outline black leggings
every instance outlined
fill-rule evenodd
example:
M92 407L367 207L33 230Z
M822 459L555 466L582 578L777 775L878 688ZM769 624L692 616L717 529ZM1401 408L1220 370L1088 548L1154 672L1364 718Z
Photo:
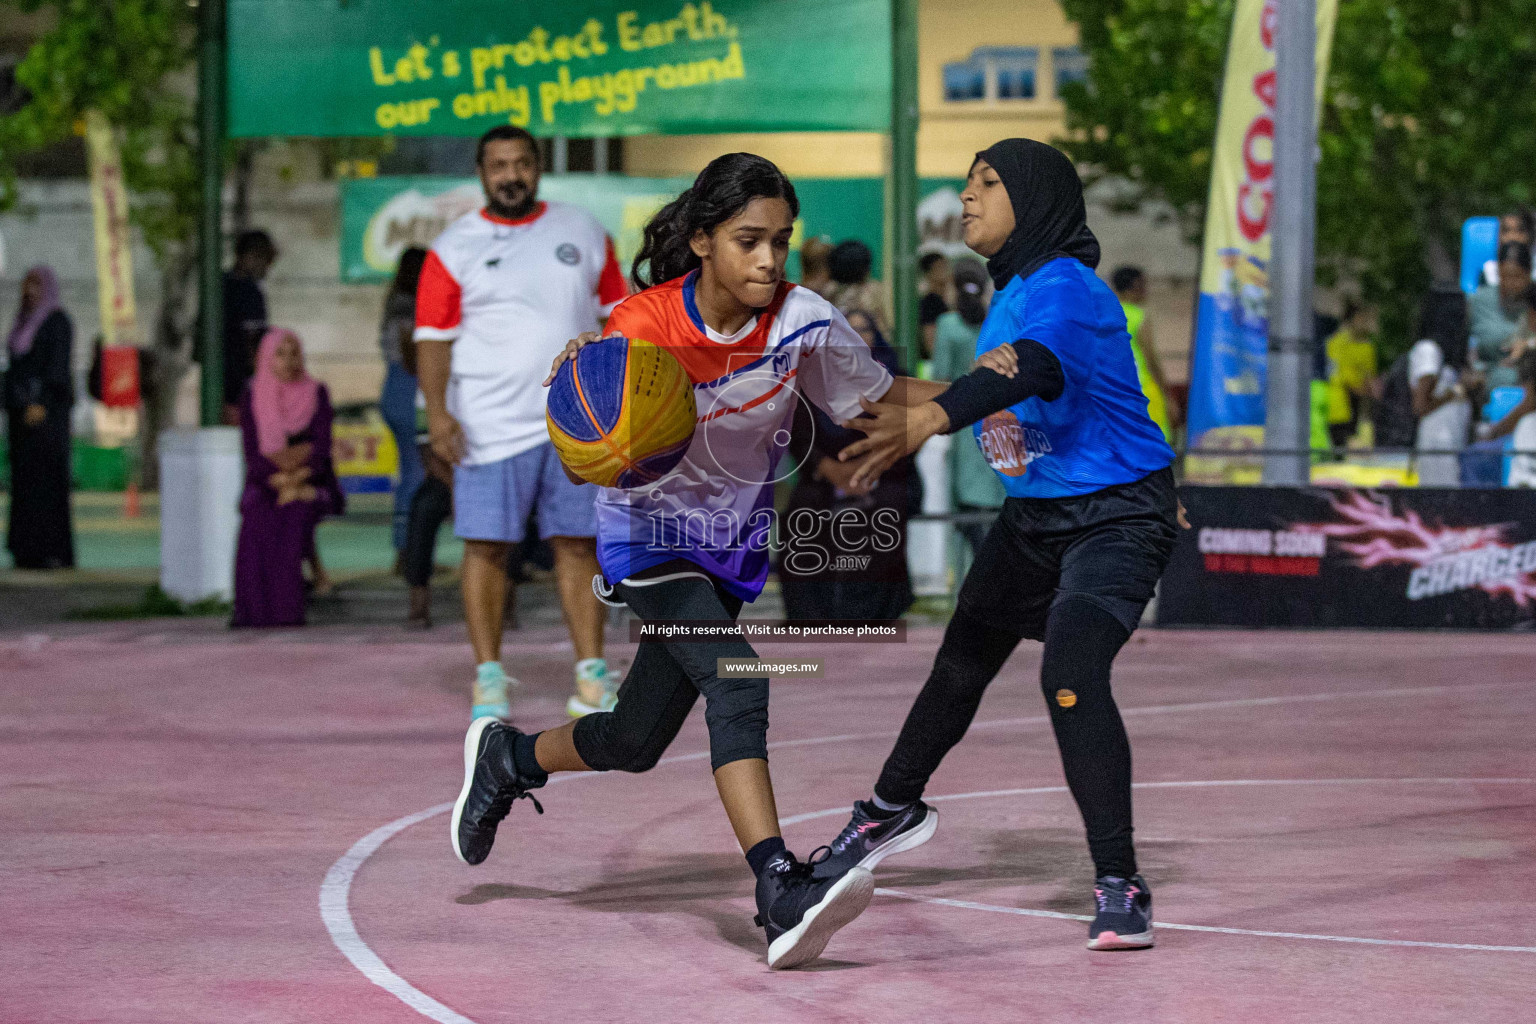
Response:
M701 693L706 701L705 720L709 732L712 770L742 759L766 759L769 683L766 677L720 679L716 669L718 658L756 658L754 650L744 639L733 638L711 641L643 641L617 695L618 703L612 712L590 714L577 721L572 739L577 753L592 770L642 772L652 769L679 731ZM734 621L743 603L691 564L673 562L652 573L653 579L686 572L688 576L657 582L621 583L614 588L642 621L689 620Z
M1022 638L1044 640L1040 683L1051 717L1068 785L1084 820L1097 874L1130 877L1136 873L1132 819L1130 746L1110 685L1111 663L1131 633L1172 551L1176 503L1170 479L1157 475L1135 484L1063 502L1027 502L1011 498L987 537L963 588L929 677L912 708L875 787L876 796L892 804L919 800L932 773L969 728L984 692Z
M1051 716L1067 782L1082 815L1097 874L1130 877L1137 873L1132 834L1130 745L1110 688L1110 664L1129 634L1109 613L1086 601L1068 599L1049 613L1040 682ZM920 798L929 777L969 728L985 689L1021 640L958 611L949 624L931 674L913 706L876 785L875 794L889 803L909 803Z

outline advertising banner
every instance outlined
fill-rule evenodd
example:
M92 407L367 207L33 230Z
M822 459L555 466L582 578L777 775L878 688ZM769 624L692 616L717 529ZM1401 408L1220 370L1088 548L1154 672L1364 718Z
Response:
M397 449L392 435L382 420L374 418L366 422L337 422L333 428L332 454L336 473L346 493L376 493L388 492L399 469Z
M640 0L228 0L228 133L235 137L268 136L478 135L496 124L515 124L540 135L591 136L816 130L885 131L889 121L891 15L885 0Z
M485 205L481 183L477 177L437 176L404 176L344 181L342 189L341 276L344 282L384 281L392 275L401 252L410 245L428 247L450 222ZM540 181L540 198L577 204L592 213L614 238L618 257L623 267L638 252L644 225L657 210L690 184L692 180L584 174L566 175L545 174Z
M1207 210L1188 409L1188 434L1191 449L1251 450L1262 447L1269 321L1269 271L1274 180L1273 144L1276 89L1275 50L1278 0L1238 0L1234 16L1212 160L1212 180ZM1321 99L1330 53L1338 0L1317 0L1317 96ZM1194 458L1189 469L1190 479L1204 479L1214 467Z
M118 147L110 125L99 111L91 110L85 116L85 134L88 156L103 347L139 344L133 283L128 202Z
M1293 627L1536 629L1536 490L1363 489L1211 487L1180 488L1193 530L1183 531L1158 593L1158 625Z
M138 344L139 340L133 284L128 200L117 143L109 123L99 111L91 110L84 119L89 168L102 340L102 403L115 413L115 423L104 423L97 433L131 435L136 427L136 412L140 399Z
M343 282L383 282L392 275L400 254L408 245L428 246L451 220L484 204L478 178L450 176L395 176L342 182L340 272ZM541 197L573 203L589 210L613 236L620 264L626 271L639 248L644 225L657 210L692 182L687 178L649 178L589 174L545 175L540 180ZM876 268L882 265L884 181L878 178L817 179L803 178L794 182L802 211L791 243L790 276L799 277L798 251L804 238L823 234L834 241L855 238L867 242L874 253ZM959 205L957 183L948 179L923 179L920 192L926 197L919 208L920 247L958 254L966 251L959 241Z

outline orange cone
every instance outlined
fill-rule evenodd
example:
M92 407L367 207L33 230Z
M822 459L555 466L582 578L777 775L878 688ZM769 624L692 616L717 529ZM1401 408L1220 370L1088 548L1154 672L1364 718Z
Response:
M141 515L139 490L136 483L129 482L126 489L124 509L124 513L127 518L137 518Z

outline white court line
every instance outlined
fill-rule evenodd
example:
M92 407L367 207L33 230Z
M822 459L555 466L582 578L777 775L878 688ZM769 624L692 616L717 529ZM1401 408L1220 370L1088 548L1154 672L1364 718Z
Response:
M1521 784L1536 784L1536 778L1469 778L1418 777L1408 778L1281 779L1269 780L1191 780L1133 783L1133 789L1216 788L1266 786L1327 786L1393 784ZM925 801L931 803L960 800L1061 793L1068 793L1067 786L1053 786L982 791L926 797ZM780 819L781 826L788 826L822 818L849 814L846 805Z
M474 1024L476 1023L425 994L390 969L359 936L349 909L350 888L357 871L367 859L392 837L415 824L450 811L454 803L447 802L398 819L365 835L331 866L320 889L319 903L322 919L335 945L364 976L419 1013L441 1024Z
M389 968L359 935L349 907L350 890L358 870L382 845L405 829L452 810L451 801L397 819L363 836L330 867L318 893L322 920L335 946L363 975L414 1010L440 1024L477 1024L424 993ZM1124 716L1353 699L1410 696L1504 688L1522 685L1495 683L1265 697L1121 709ZM1536 952L1536 948L1473 946L1235 930L1159 923L1157 927L1209 931L1265 937L1309 938L1314 940L1459 949ZM1203 782L1142 783L1138 787L1283 784L1341 784L1346 781L1423 781L1481 783L1505 783L1531 781L1507 779L1442 780L1218 780ZM895 737L894 731L833 736L768 743L770 749ZM1031 789L1005 790L927 798L931 801L1066 791L1064 787L1038 787ZM1048 715L974 723L971 729L994 728L1048 722ZM988 909L1025 916L1061 917L1078 921L1077 916L978 904L967 909ZM784 825L848 812L844 807L784 818ZM902 894L894 890L876 890L900 898L964 906L964 902ZM658 765L708 759L708 751L662 758ZM594 773L558 777L549 784L599 777Z
M1260 937L1396 947L1406 947L1493 952L1536 953L1536 947L1485 945L1341 936L1168 923L1159 921L1154 924L1157 930L1176 930ZM1083 922L1092 922L1092 916L1004 906L947 898L926 896L885 888L876 888L875 894L906 900L979 911Z

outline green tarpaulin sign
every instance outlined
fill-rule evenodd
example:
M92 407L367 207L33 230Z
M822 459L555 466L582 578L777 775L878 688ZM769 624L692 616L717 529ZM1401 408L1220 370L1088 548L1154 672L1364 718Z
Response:
M428 246L451 220L484 204L479 178L447 176L394 176L344 181L341 194L342 220L340 267L342 280L355 283L386 280L393 274L400 253L410 245ZM585 174L545 175L540 179L540 197L585 206L613 236L618 256L626 271L639 248L644 225L657 210L691 183L691 179L649 178ZM879 268L883 233L883 180L878 178L810 179L794 182L802 210L791 245L790 276L799 277L798 252L804 236L824 235L835 241L857 238L870 245ZM923 203L919 206L920 246L960 254L957 188L961 182L930 178L922 182Z
M889 124L890 0L431 0L228 0L228 132L233 136L478 135L496 124L513 123L541 135L591 136L809 130L885 130Z

